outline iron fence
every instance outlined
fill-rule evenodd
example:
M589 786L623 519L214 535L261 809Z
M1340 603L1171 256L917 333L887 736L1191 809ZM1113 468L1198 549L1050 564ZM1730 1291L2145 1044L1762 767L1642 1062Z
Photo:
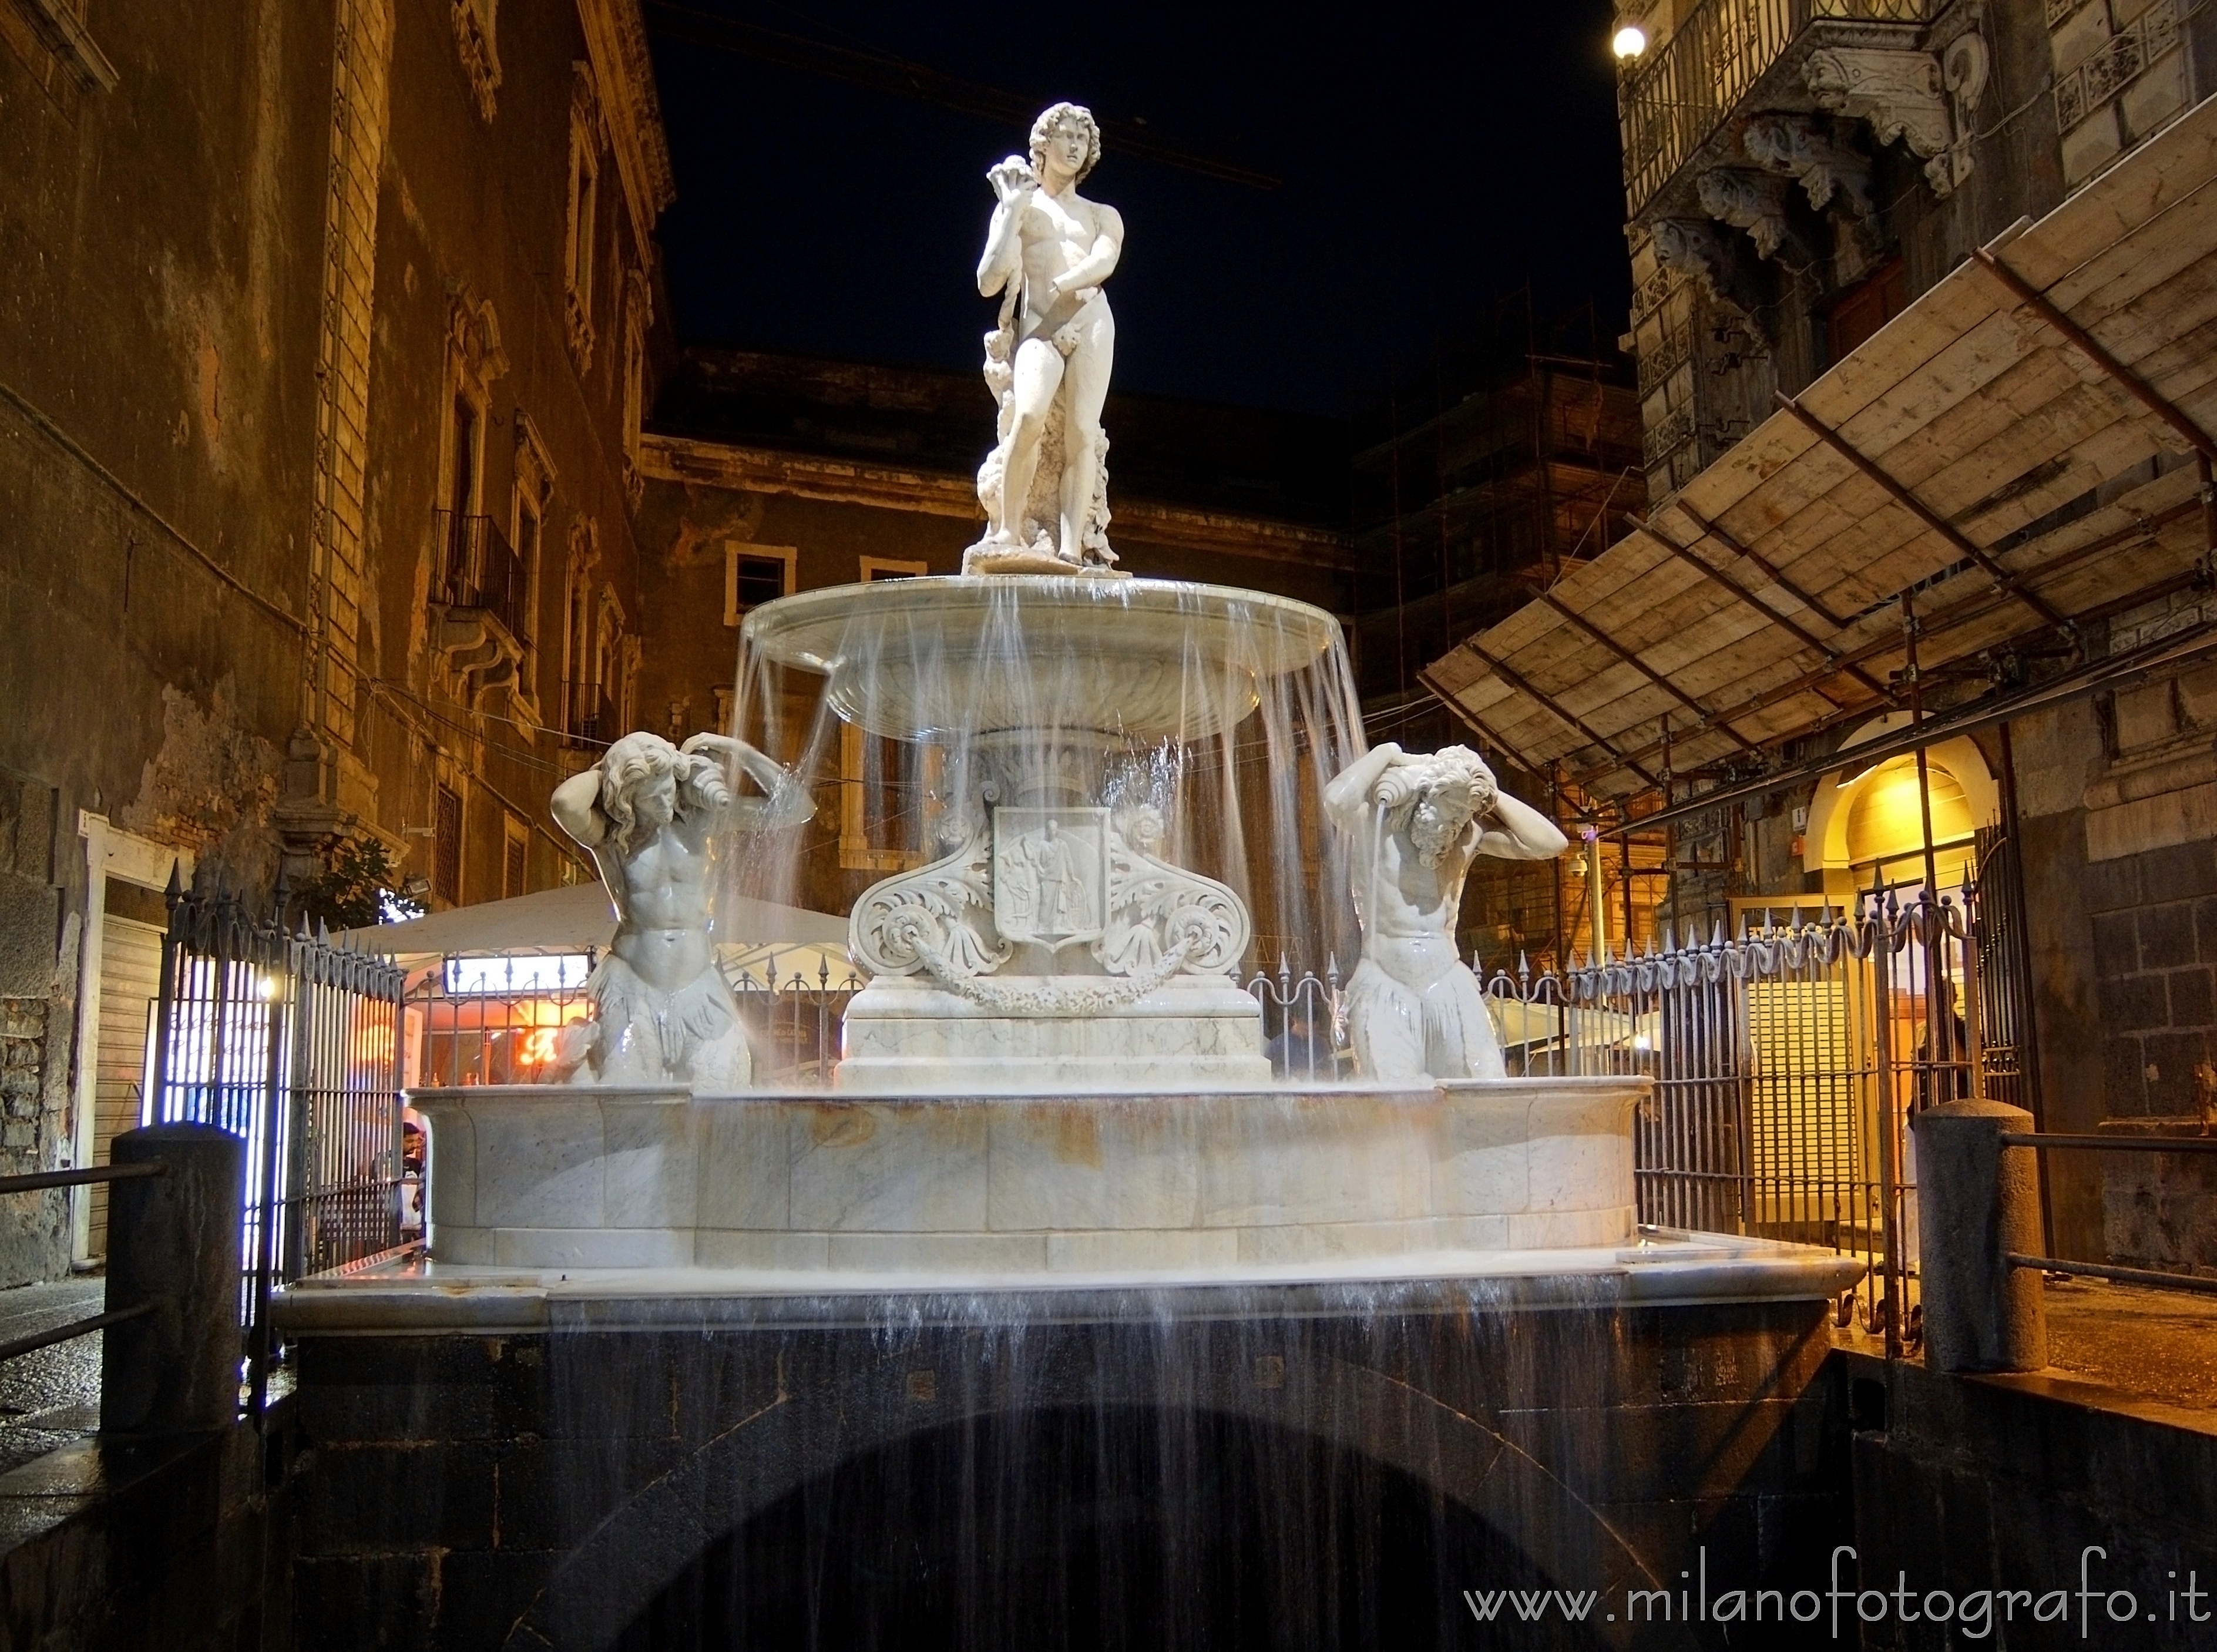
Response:
M1918 23L1931 20L1941 0L1702 0L1652 53L1625 70L1619 99L1628 213L1636 215L1754 87L1763 75L1812 23L1824 22Z
M1497 970L1485 981L1511 1073L1645 1073L1655 1084L1635 1123L1635 1175L1641 1222L1651 1224L1813 1243L1865 1259L1872 1270L1848 1309L1897 1350L1915 1340L1918 1232L1911 1116L1936 1101L1988 1092L1983 1030L2001 1024L1985 1008L1997 997L2019 997L2013 934L1989 932L1975 884L1955 894L1874 893L1851 914L1783 908L1760 915L1745 933L1682 944L1668 935L1640 956L1577 964L1563 975ZM2001 1048L2004 1084L2018 1081L2015 1047Z
M542 1083L559 1074L561 1030L590 1014L590 978L600 955L590 952L558 957L521 956L478 960L485 968L458 974L455 958L423 972L411 982L404 997L409 1088ZM757 1085L812 1087L828 1085L839 1056L846 1005L864 984L849 971L837 975L819 958L813 975L797 968L782 970L775 956L724 970L748 1033Z
M394 1253L409 1245L408 1216L421 1208L417 1172L407 1167L399 1091L400 970L391 960L334 945L322 931L289 931L274 917L256 917L238 897L181 894L172 880L149 1072L142 1093L141 1123L188 1122L212 1124L242 1136L247 1144L242 1304L257 1404L271 1350L266 1309L273 1284Z

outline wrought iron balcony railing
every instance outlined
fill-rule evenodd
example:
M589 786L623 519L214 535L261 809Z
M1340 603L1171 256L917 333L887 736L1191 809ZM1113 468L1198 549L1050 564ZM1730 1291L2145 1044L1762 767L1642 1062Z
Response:
M1620 85L1620 108L1628 214L1635 216L1755 86L1763 75L1813 22L1917 24L1931 20L1943 0L1704 0L1654 52L1628 68Z
M450 607L481 609L499 622L518 645L530 642L528 609L528 572L496 521L491 517L435 510L435 541L439 550L440 569L432 599Z

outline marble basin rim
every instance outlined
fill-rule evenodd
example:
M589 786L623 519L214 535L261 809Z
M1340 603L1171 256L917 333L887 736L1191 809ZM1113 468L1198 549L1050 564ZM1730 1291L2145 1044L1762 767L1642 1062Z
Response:
M764 1269L808 1275L1060 1276L1337 1265L1430 1253L1495 1253L1624 1245L1634 1237L1631 1116L1650 1086L1645 1078L1516 1079L1401 1087L1357 1084L1204 1091L896 1095L792 1089L697 1098L676 1087L479 1086L410 1093L429 1126L430 1247L439 1262L476 1266Z
M1326 611L1288 597L1209 584L1140 579L937 576L831 587L778 598L749 612L741 632L746 648L765 659L827 675L827 695L843 721L884 737L919 741L1021 731L1093 731L1121 739L1199 739L1242 721L1259 703L1259 682L1306 667L1326 657L1341 636L1337 621Z

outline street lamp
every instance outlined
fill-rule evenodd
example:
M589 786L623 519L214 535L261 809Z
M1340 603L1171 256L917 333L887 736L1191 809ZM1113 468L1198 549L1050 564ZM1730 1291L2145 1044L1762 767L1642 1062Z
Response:
M1612 48L1615 57L1621 60L1635 59L1644 53L1647 45L1647 38L1643 29L1633 24L1627 24L1617 31L1613 39Z

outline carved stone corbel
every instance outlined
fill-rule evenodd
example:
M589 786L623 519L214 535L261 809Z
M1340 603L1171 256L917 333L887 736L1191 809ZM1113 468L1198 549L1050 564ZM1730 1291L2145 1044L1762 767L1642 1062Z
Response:
M1759 257L1772 258L1790 235L1784 211L1788 180L1769 173L1720 167L1701 175L1696 189L1701 206L1712 218L1746 231L1753 241Z
M1937 195L1950 195L1959 179L1955 127L1939 57L1930 53L1877 48L1832 47L1813 52L1804 66L1805 81L1820 108L1868 122L1880 145L1904 140L1912 153L1927 161L1925 173ZM1968 172L1968 147L1961 155L1961 173Z
M1757 305L1750 275L1740 256L1713 224L1705 220L1664 219L1652 225L1651 234L1658 265L1692 277L1715 300L1751 318Z
M1750 158L1767 171L1800 181L1813 209L1821 211L1832 207L1868 221L1874 211L1869 192L1870 161L1857 150L1831 137L1810 116L1779 114L1762 115L1750 121L1743 134L1744 147Z
M473 711L486 710L491 696L501 689L515 689L520 679L522 647L479 609L435 605L435 623L430 640L442 669L460 682L460 699Z

